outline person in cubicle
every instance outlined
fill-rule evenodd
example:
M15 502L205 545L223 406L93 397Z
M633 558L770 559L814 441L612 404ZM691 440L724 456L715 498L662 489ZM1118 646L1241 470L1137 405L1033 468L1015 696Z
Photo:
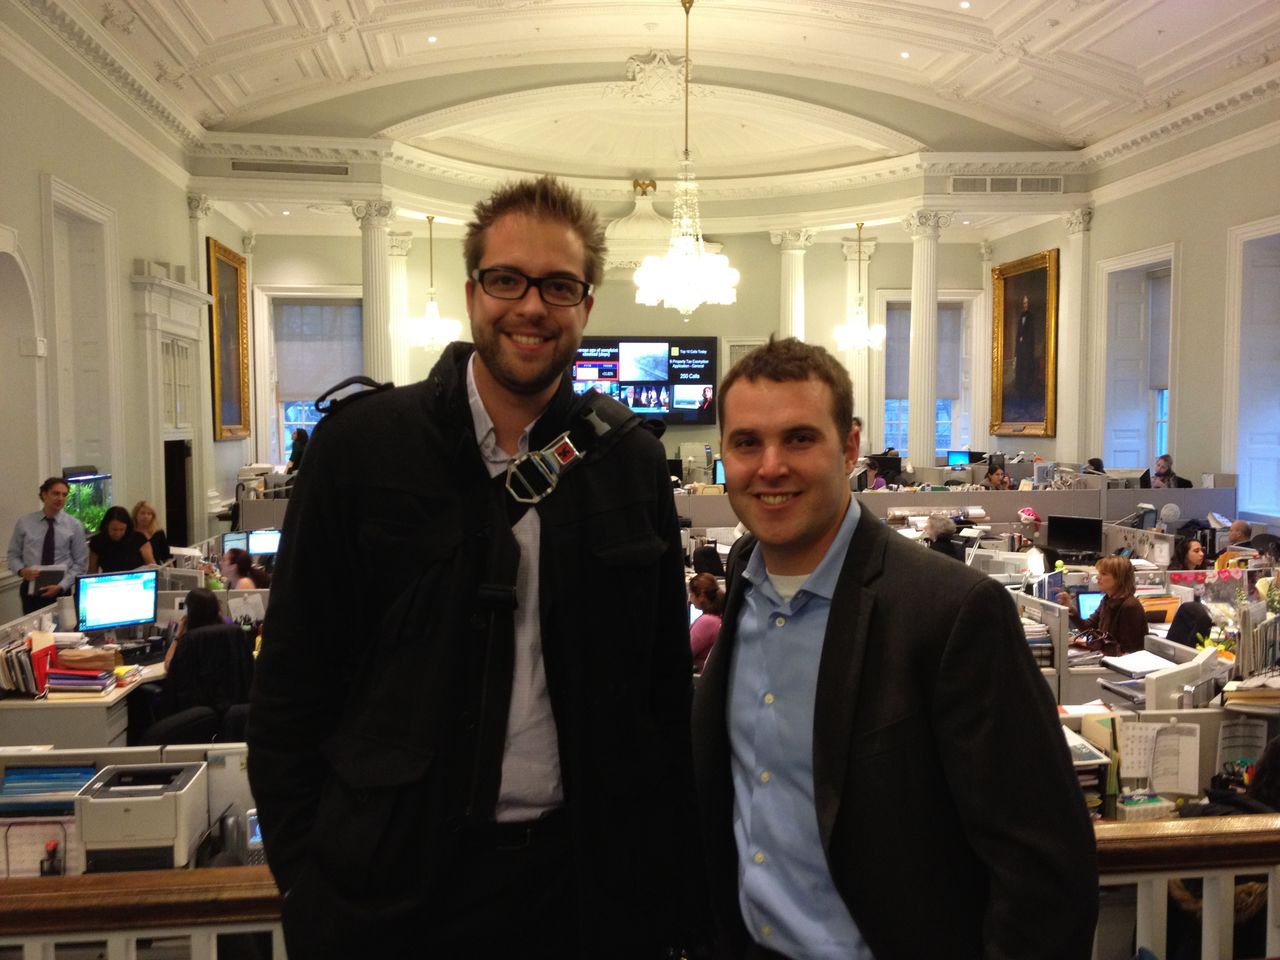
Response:
M1007 475L1003 468L997 465L993 465L989 467L985 476L980 485L991 490L1011 490L1013 487L1012 479Z
M20 598L24 615L54 603L58 596L69 593L79 576L85 572L88 556L85 531L79 520L63 511L70 487L62 477L49 477L40 485L39 494L43 509L21 516L17 521L8 546L7 559L9 569L21 578ZM32 588L40 577L40 566L65 566L60 580Z
M144 565L155 565L155 560L151 545L143 534L134 529L132 517L123 506L113 505L107 509L97 531L88 541L89 557L87 573L107 573L133 570Z
M1087 619L1081 620L1076 600L1066 591L1059 591L1057 602L1070 610L1071 622L1084 634L1096 640L1105 652L1124 654L1144 649L1147 626L1146 615L1141 603L1136 597L1136 585L1134 568L1128 559L1120 556L1107 556L1099 559L1095 565L1097 589L1105 595L1097 609Z
M233 548L225 552L220 563L220 572L228 590L267 589L271 584L271 577L261 567L254 564L252 557L245 549Z
M996 581L895 535L851 497L847 478L858 455L859 433L852 426L852 391L847 371L823 348L787 338L759 347L728 371L717 401L729 501L749 531L730 552L727 612L696 692L694 710L695 766L719 957L730 958L1057 958L1089 958L1098 906L1093 832L1047 685L1034 664L1012 600Z
M249 772L269 863L284 898L283 923L289 956L519 957L523 960L637 960L678 955L704 917L689 742L692 671L681 543L664 450L631 410L593 391L578 397L568 376L603 272L604 236L595 212L554 177L510 183L477 205L464 242L472 343L452 343L422 383L368 392L331 410L313 433L285 521L249 716ZM375 571L366 588L333 580L335 565L353 556Z

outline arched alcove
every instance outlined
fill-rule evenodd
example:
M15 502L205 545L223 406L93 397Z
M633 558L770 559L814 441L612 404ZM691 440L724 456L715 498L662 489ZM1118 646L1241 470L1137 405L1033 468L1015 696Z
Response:
M5 468L0 471L0 530L10 531L17 514L38 508L36 489L46 466L40 443L43 427L39 363L40 342L37 338L37 304L33 284L17 242L16 232L0 223L0 408L6 412L0 419L0 449L5 451Z

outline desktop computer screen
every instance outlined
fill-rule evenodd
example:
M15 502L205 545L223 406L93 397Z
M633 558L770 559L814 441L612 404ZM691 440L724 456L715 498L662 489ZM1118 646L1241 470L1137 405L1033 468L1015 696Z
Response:
M966 466L971 462L969 451L961 450L947 450L947 466Z
M1094 591L1080 592L1076 597L1078 608L1079 617L1086 620L1094 614L1100 605L1106 594Z
M151 569L119 573L87 575L78 579L76 592L78 629L82 631L102 630L120 627L153 623L156 619L157 603L157 570Z
M1076 553L1099 553L1102 546L1102 531L1103 521L1099 518L1093 518L1049 515L1047 519L1048 528L1046 546L1059 552Z
M244 550L248 549L248 540L249 534L245 531L236 531L223 534L222 539L222 547L223 553L231 549L240 549Z
M719 457L715 457L714 462L713 483L723 485L725 484L725 470L723 460Z
M274 555L278 550L281 532L276 528L248 531L248 552L253 556Z

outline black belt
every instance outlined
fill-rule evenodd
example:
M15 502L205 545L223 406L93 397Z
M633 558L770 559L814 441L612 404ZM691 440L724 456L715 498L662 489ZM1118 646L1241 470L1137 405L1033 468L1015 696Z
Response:
M535 819L516 821L465 822L463 833L471 843L493 849L511 850L529 847L549 839L567 834L568 816L563 807L558 807Z

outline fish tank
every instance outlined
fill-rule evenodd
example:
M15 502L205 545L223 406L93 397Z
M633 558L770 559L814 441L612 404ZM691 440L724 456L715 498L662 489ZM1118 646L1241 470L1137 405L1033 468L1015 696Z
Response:
M91 535L97 531L108 507L112 505L111 492L112 475L108 473L94 473L68 476L64 478L70 488L64 508L67 513L80 521L87 533Z

